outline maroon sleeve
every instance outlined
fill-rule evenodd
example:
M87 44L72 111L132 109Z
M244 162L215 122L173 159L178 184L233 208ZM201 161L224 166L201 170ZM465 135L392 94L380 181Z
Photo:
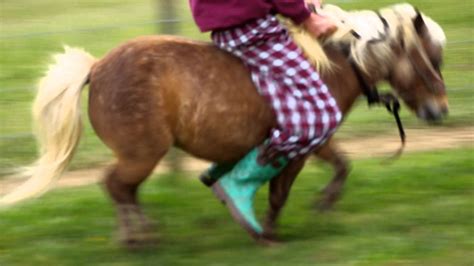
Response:
M309 17L311 13L310 12L306 6L304 0L271 0L277 12L282 15L291 19L294 23L299 24L301 23Z

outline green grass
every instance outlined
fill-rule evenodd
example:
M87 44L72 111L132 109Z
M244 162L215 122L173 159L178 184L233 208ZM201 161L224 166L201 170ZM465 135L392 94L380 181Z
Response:
M136 252L129 252L121 248L114 239L115 218L111 203L105 196L98 185L53 191L39 199L5 210L0 210L0 265L431 265L474 265L474 214L472 173L474 161L472 148L430 153L411 154L390 165L381 165L378 159L355 161L343 198L331 213L316 213L311 207L317 193L329 179L329 172L314 165L308 165L295 182L290 199L281 217L279 231L283 244L269 248L256 245L231 219L226 209L215 200L210 191L193 179L170 175L148 181L144 186L141 194L146 213L158 222L160 241L159 245L148 250ZM259 212L264 213L266 192L261 192L257 198Z
M197 181L171 175L149 181L144 187L142 196L146 212L159 221L160 245L152 250L131 253L120 248L113 237L115 222L112 206L98 186L92 186L54 191L39 199L8 210L0 210L0 265L225 265L229 264L256 265L474 265L473 149L465 149L409 155L389 166L381 165L379 160L356 161L343 199L332 213L321 214L311 211L311 205L317 191L326 183L329 173L328 169L308 166L297 180L282 218L280 231L284 244L268 249L255 245L232 221L226 210ZM37 1L29 0L1 0L0 5L0 176L11 168L33 161L35 154L35 144L31 133L30 105L33 98L35 84L45 70L51 53L59 52L63 44L82 47L99 57L123 41L143 34L156 34L159 27L149 22L157 19L152 1L120 0ZM444 73L450 99L451 114L444 127L473 125L473 94L474 22L473 4L469 1L416 0L411 2L442 25L448 36ZM362 99L338 134L343 137L371 135L397 130L393 121L383 108L369 110ZM111 158L110 153L96 137L85 118L85 133L73 163L73 168L85 167ZM204 40L208 38L206 34L200 34L193 24L185 0L180 0L177 16L182 22L178 28L178 34ZM345 8L376 8L400 1L335 1L327 1ZM426 127L404 109L402 115L407 127ZM265 205L265 192L258 196L260 213Z
M34 139L31 133L30 105L34 95L35 84L44 71L52 53L61 51L62 44L83 47L98 57L102 55L125 40L144 34L156 34L159 29L166 29L166 24L156 25L150 22L156 19L159 8L150 1L114 0L43 1L25 0L3 0L0 4L0 175L8 173L11 168L24 165L34 160L36 151ZM448 38L444 71L451 104L451 115L445 126L451 127L469 125L473 125L473 95L471 87L473 83L473 23L472 3L468 1L439 1L417 0L411 2L439 22L445 28ZM345 137L377 134L396 130L393 119L381 108L368 109L362 98L361 103L354 110L346 123L341 129L339 135ZM77 154L72 164L72 168L79 168L102 162L110 157L110 153L97 138L85 118L86 130ZM182 21L177 28L177 34L199 39L208 40L207 34L200 34L192 21L186 1L179 0L176 17ZM344 8L378 8L398 1L335 1L328 1L339 5ZM405 107L402 115L407 127L426 127L407 112Z

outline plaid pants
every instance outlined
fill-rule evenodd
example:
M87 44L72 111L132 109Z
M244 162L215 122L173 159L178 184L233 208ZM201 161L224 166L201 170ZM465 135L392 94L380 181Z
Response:
M273 15L262 18L237 27L213 32L212 39L216 45L242 59L251 72L251 77L259 92L272 106L276 116L278 126L272 130L270 138L263 150L262 157L272 159L282 155L290 159L307 154L325 142L335 131L341 120L342 116L336 102L315 70L305 58L300 48L292 41L287 31Z

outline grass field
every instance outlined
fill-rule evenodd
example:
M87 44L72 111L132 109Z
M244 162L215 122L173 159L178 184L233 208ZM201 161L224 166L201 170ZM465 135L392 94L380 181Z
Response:
M35 201L25 203L12 209L0 211L0 265L430 265L474 265L474 218L472 168L474 161L472 149L461 149L432 153L412 154L389 166L382 166L379 159L356 161L343 198L331 213L318 213L311 208L318 191L328 180L328 171L312 165L308 166L296 181L288 204L280 221L280 235L283 241L281 245L269 248L256 245L231 219L226 209L211 196L211 192L195 180L172 175L152 180L145 184L142 195L146 212L159 223L160 244L148 250L136 252L128 252L120 248L114 239L115 219L111 204L97 185L72 189L56 190ZM258 206L261 214L266 204L264 191L257 198Z
M36 147L31 131L30 105L33 98L36 81L40 78L46 67L51 53L60 52L62 44L83 47L98 57L122 42L139 35L154 34L166 28L167 24L154 24L159 8L150 1L114 0L97 0L63 1L43 0L39 1L27 0L2 0L0 6L0 175L8 173L11 168L23 165L34 160ZM473 95L471 86L473 82L473 23L472 2L457 0L448 3L444 1L418 1L410 1L440 23L445 28L448 38L444 71L451 103L450 117L444 126L450 127L473 124ZM356 108L338 134L343 137L363 136L396 131L393 119L381 108L368 109L362 98L362 103ZM86 131L72 166L74 168L86 167L110 159L110 154L95 136L85 117ZM191 19L186 1L180 0L175 17L181 21L177 26L178 34L207 41L208 36L198 32ZM398 2L396 1L349 1L329 1L347 9L358 8L377 8ZM407 127L426 127L421 123L404 109L402 115ZM86 103L87 90L83 96Z

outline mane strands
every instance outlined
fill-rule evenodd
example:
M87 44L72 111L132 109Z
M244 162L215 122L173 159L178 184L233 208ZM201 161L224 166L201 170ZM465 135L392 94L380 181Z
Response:
M443 30L439 24L429 17L422 13L421 13L429 34L431 38L431 40L441 46L445 46L447 39L445 34ZM403 3L401 4L397 4L390 7L391 9L405 17L413 20L417 15L415 7L407 3Z
M317 70L319 72L323 72L330 71L333 67L332 63L325 53L322 46L311 34L306 31L303 27L295 25L292 22L285 18L280 18L280 21L285 25L296 44L300 47L308 60Z
M294 40L301 48L311 63L316 67L318 71L329 71L333 68L332 64L324 52L323 47L327 45L343 46L350 48L350 57L364 72L369 73L373 71L384 72L393 59L393 53L391 43L402 40L409 46L419 46L419 39L413 24L413 20L417 15L417 11L412 5L404 3L395 5L380 9L378 13L373 11L364 10L358 11L346 11L334 5L324 5L324 8L317 11L322 14L333 19L336 23L338 27L337 31L328 38L321 42L312 37L303 27L295 25L289 20L281 18L281 21L285 24ZM446 37L441 27L430 18L422 14L430 36L433 42L438 44L444 46L446 42ZM381 17L388 23L388 29L386 29ZM359 36L359 38L354 37L351 31L355 31Z

